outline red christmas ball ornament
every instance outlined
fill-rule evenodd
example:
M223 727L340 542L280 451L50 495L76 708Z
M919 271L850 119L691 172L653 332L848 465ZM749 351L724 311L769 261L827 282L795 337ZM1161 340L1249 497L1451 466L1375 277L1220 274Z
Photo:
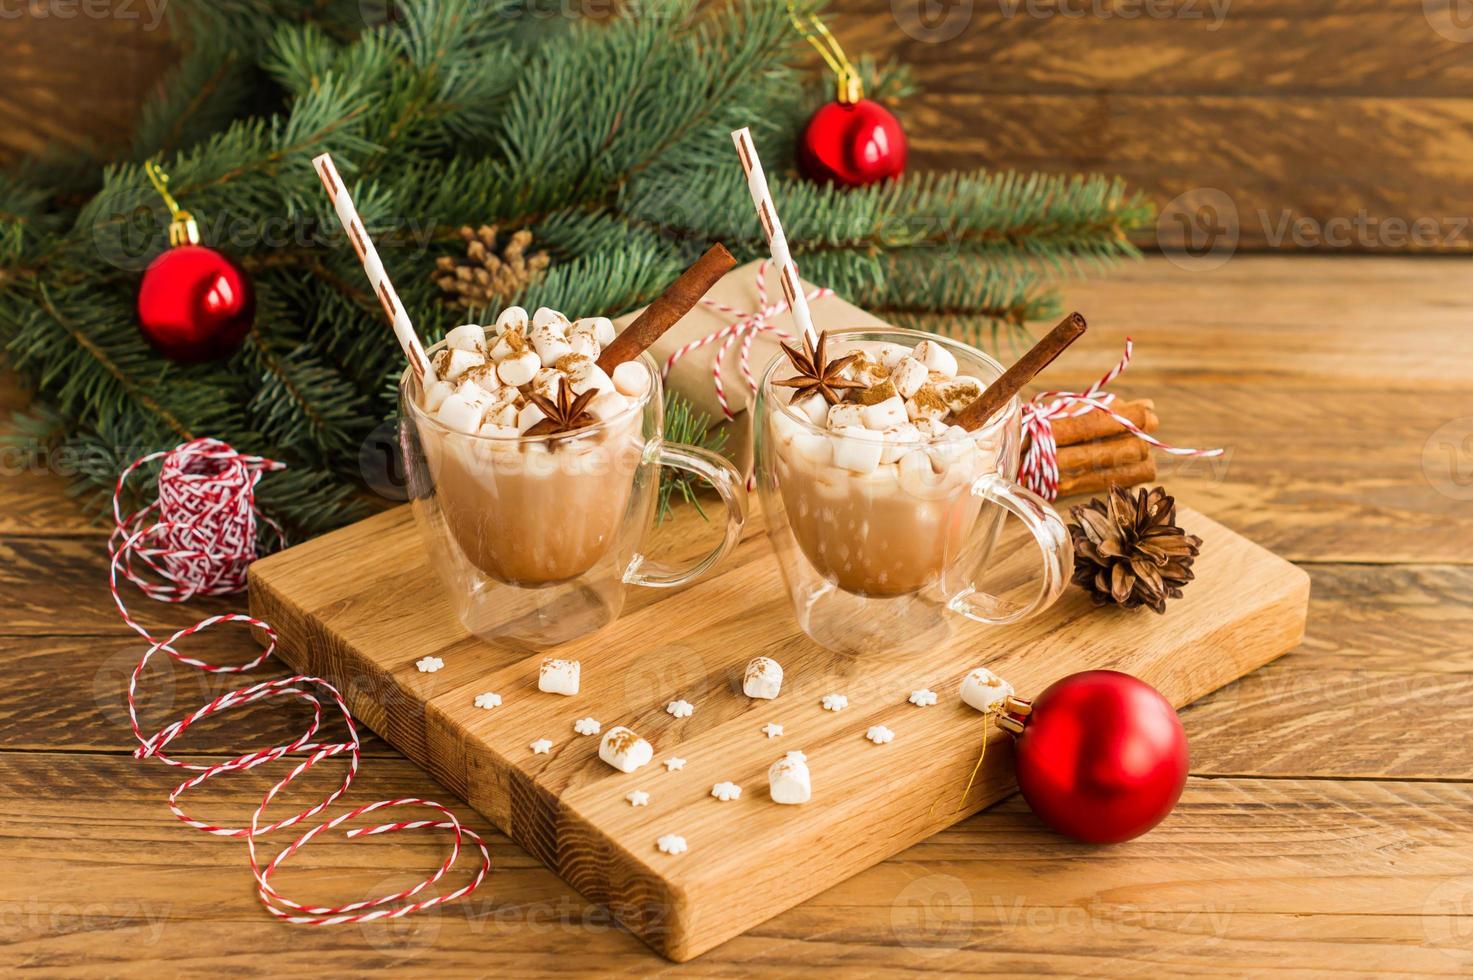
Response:
M1069 675L1050 686L1033 702L1010 699L1003 726L1015 734L1015 766L1018 785L1028 804L1044 823L1063 834L1088 843L1114 843L1130 840L1152 829L1174 808L1184 788L1188 770L1188 746L1184 730L1172 705L1150 685L1120 671L1098 670Z
M138 321L144 338L161 354L179 363L200 363L223 357L234 351L254 323L255 297L251 279L233 260L210 248L194 244L181 244L166 251L153 260L143 274L137 298Z
M881 104L868 99L861 98L854 102L834 101L819 108L806 124L799 145L799 163L802 171L810 180L833 183L852 188L899 176L905 170L908 148L906 136L897 118Z
M168 176L151 160L144 170L170 211L169 239L171 247L153 260L142 274L136 305L141 335L161 354L179 363L199 363L219 359L234 351L254 324L255 296L252 280L233 260L213 249L199 244L198 227L192 215L181 209L167 188Z

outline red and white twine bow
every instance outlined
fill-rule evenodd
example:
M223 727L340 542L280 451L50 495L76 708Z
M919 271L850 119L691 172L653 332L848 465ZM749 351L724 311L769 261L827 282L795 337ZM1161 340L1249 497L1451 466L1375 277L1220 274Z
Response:
M147 736L137 720L137 684L150 659L161 650L178 662L212 673L242 673L258 666L274 652L277 634L269 624L246 614L215 615L158 640L131 616L119 592L119 573L152 598L177 604L199 595L225 595L243 590L247 568L256 555L255 487L264 473L284 468L280 462L239 454L221 440L197 439L169 451L143 456L120 475L113 497L115 527L109 539L111 595L125 623L151 644L131 674L126 696L132 729L140 745L133 754L196 773L170 791L167 806L186 825L213 835L245 839L260 901L272 915L293 924L326 925L400 917L463 897L478 886L490 869L490 855L483 839L437 802L416 798L391 799L363 805L311 827L262 865L256 851L257 837L315 818L346 793L359 769L361 742L350 711L337 690L322 678L300 675L255 684L222 695ZM431 809L439 818L387 823L347 831L348 839L423 828L452 831L452 849L436 871L413 887L391 894L331 907L300 904L279 893L270 881L278 868L318 835L367 814L404 805ZM207 765L182 762L165 750L195 722L230 709L281 696L297 697L311 705L314 716L306 731L288 743L251 751L226 761ZM183 794L220 774L246 770L298 754L303 759L268 790L245 828L221 827L189 816L179 803ZM242 665L220 666L182 655L175 647L180 641L221 623L240 623L260 629L269 640L265 651ZM348 757L344 778L324 799L295 814L263 825L267 808L281 792L318 763L339 756ZM126 516L121 503L129 477L142 466L161 460L157 500ZM464 837L480 850L481 866L470 882L450 892L417 899L418 894L438 883L458 861ZM336 707L347 729L347 742L317 742L326 700ZM136 560L164 582L144 577Z
M763 260L758 267L756 277L758 310L748 311L710 300L701 300L703 306L739 317L738 321L688 343L672 352L666 361L661 375L666 378L681 358L712 343L719 343L712 366L714 388L724 416L728 420L735 418L726 394L723 373L725 357L735 343L739 343L739 370L749 389L755 393L759 385L751 369L750 354L753 341L758 335L770 333L782 340L790 340L793 336L768 322L773 318L790 310L790 303L785 298L769 304L764 281L770 260ZM813 301L833 294L829 288L814 288L806 294L806 300Z
M1174 456L1203 458L1220 457L1224 450L1173 447L1155 438L1128 419L1112 410L1116 396L1103 390L1125 370L1133 355L1133 341L1127 337L1123 355L1117 364L1084 392L1048 391L1039 393L1022 408L1022 425L1029 442L1021 461L1020 474L1024 486L1048 500L1056 500L1060 478L1052 424L1055 419L1077 417L1097 411L1106 413L1132 435L1154 447Z

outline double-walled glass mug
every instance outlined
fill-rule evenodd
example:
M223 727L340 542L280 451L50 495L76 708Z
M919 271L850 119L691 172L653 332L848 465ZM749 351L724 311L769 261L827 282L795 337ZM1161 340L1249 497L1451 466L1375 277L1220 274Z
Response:
M958 617L994 626L1034 616L1054 603L1069 579L1074 557L1066 526L1048 503L1016 483L1021 447L1021 405L1016 397L982 428L937 442L886 442L879 464L869 468L873 453L840 452L841 462L865 458L847 468L834 461L845 440L879 440L879 433L828 430L788 406L792 390L773 383L794 374L786 357L778 356L763 373L755 408L758 479L765 521L801 629L818 644L841 653L907 653L926 650L951 634ZM912 347L924 339L941 345L957 359L958 372L990 385L1004 370L995 360L965 344L914 330L831 330L827 342L831 357L888 343ZM1016 580L1022 553L1000 544L1006 514L1014 515L1029 532L1041 558L1041 573L1023 575L1023 586L992 594L983 587L998 579Z
M511 437L470 434L450 429L422 409L419 380L407 369L400 381L400 440L414 513L433 566L444 583L457 616L470 632L487 640L541 649L592 633L618 618L629 585L663 588L685 585L708 573L736 544L746 518L746 489L740 475L726 459L697 447L663 442L662 383L654 363L646 353L636 361L650 376L646 392L621 413L569 434ZM683 469L714 485L726 508L723 540L711 553L687 566L675 567L645 557L642 548L653 527L661 466Z

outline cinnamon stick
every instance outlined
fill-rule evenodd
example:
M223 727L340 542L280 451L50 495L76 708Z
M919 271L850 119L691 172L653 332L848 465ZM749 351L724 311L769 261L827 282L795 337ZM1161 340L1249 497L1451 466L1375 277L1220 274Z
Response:
M984 390L980 396L951 420L970 432L984 424L1025 385L1086 331L1087 324L1083 316L1076 312L1069 315Z
M1068 445L1059 447L1056 455L1057 465L1060 471L1098 470L1140 461L1148 455L1148 444L1133 435L1129 434L1120 436Z
M1104 490L1113 485L1128 487L1155 480L1157 473L1155 457L1147 455L1144 459L1137 461L1103 469L1092 469L1060 473L1058 496L1062 497L1079 494L1094 493Z
M1056 446L1067 446L1120 435L1128 431L1108 413L1100 411L1091 411L1079 416L1058 418L1051 423ZM1154 402L1148 398L1132 402L1115 402L1112 410L1148 433L1153 432L1159 427L1159 420L1154 411Z
M618 365L637 357L696 305L709 289L736 265L736 261L720 242L711 246L695 263L684 272L603 350L597 362L598 367L609 373Z

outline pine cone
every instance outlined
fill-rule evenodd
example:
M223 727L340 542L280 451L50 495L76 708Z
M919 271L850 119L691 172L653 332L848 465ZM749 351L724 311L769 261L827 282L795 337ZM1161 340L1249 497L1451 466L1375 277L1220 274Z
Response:
M1175 503L1162 487L1139 490L1138 496L1118 486L1112 486L1106 499L1097 498L1069 510L1074 523L1068 524L1075 552L1073 582L1090 592L1096 606L1112 602L1127 608L1145 605L1159 614L1164 613L1166 598L1180 598L1183 585L1194 578L1191 567L1202 542L1175 524Z
M502 249L497 250L498 227L483 225L474 230L467 225L458 230L466 245L466 256L462 259L446 256L438 257L432 279L447 295L446 302L466 308L485 308L516 295L540 278L550 264L548 253L539 250L529 255L527 251L533 240L532 233L526 229L515 231Z

